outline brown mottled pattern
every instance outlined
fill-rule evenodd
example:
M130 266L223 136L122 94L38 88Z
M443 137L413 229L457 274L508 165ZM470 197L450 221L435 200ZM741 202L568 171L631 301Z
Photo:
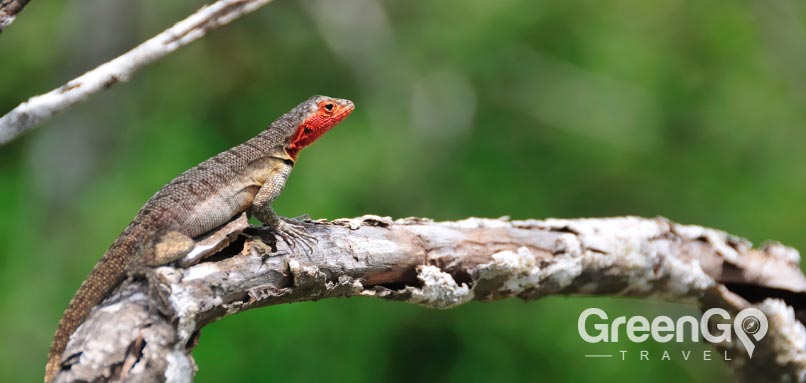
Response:
M226 223L233 217L250 208L256 194L268 179L282 178L283 184L294 158L288 155L286 149L300 127L312 116L319 112L319 104L323 102L334 102L339 105L345 105L351 112L353 104L347 100L333 99L323 96L313 96L276 120L259 135L240 145L219 154L184 172L161 189L146 203L133 220L107 251L75 294L61 319L49 353L44 382L51 381L59 369L61 357L69 337L88 315L91 308L100 303L103 298L125 278L127 266L132 262L138 260L162 233L175 231L191 237L196 237Z

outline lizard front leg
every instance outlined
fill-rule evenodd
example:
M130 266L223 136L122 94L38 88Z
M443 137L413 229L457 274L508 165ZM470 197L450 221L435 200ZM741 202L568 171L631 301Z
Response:
M266 181L261 187L255 196L249 213L259 220L272 231L274 235L285 242L289 247L294 248L296 243L299 242L305 245L311 252L316 238L306 232L300 221L284 217L278 216L270 204L281 194L292 168L290 164L285 163L273 169Z

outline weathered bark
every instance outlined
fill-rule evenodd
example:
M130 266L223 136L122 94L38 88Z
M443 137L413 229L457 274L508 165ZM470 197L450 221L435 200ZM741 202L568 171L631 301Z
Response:
M662 218L646 219L636 217L564 220L467 219L455 222L434 222L422 218L392 219L374 216L310 223L308 230L319 238L312 253L285 247L283 243L263 243L243 216L198 242L197 249L185 264L195 264L201 256L212 255L203 262L185 268L161 267L156 270L165 310L148 310L147 288L142 281L127 283L92 312L88 320L75 332L67 348L58 382L124 377L124 381L191 381L196 368L190 355L200 328L216 319L256 307L334 297L362 296L409 302L438 309L448 309L472 300L487 301L515 297L530 300L554 294L579 294L641 297L696 304L703 308L721 307L733 313L752 306L762 310L769 320L768 335L759 343L750 359L739 342L713 345L718 349L732 352L731 366L741 381L804 381L806 374L806 331L787 302L796 302L806 289L806 279L800 271L798 251L773 242L754 250L746 240L707 228L676 224ZM171 312L171 319L158 312Z
M5 144L46 119L80 101L115 84L127 81L142 68L166 56L180 48L202 37L209 32L259 8L273 0L219 0L213 4L205 7L157 35L118 57L95 68L50 92L30 98L0 118L0 144Z

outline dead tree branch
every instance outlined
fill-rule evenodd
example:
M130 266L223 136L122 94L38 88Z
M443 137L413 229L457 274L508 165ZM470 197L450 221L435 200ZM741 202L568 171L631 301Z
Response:
M30 0L0 0L0 33L9 25L15 20L16 16L27 4Z
M124 378L120 381L191 381L196 368L190 354L201 328L218 318L262 306L335 297L371 297L408 302L444 310L473 300L488 301L515 297L530 300L554 294L577 294L639 297L698 304L702 309L720 307L734 313L749 306L760 309L769 319L769 332L757 345L752 358L748 358L739 342L713 345L719 350L732 352L730 364L739 380L793 382L806 380L806 331L788 303L806 291L806 280L800 271L798 251L773 242L755 250L747 241L716 230L673 223L665 219L621 218L517 221L472 218L455 222L438 222L417 218L395 220L375 216L311 223L308 230L319 239L311 255L271 241L262 242L243 216L197 242L197 250L185 261L190 264L207 255L207 261L184 268L162 267L156 270L169 318L148 307L147 288L142 281L125 284L105 301L73 335L64 354L58 382L87 381Z
M6 143L58 112L63 110L95 93L104 90L117 83L127 81L142 68L160 59L203 36L209 32L259 8L273 0L221 0L203 8L159 34L118 57L93 69L86 73L47 93L30 98L0 118L0 144Z

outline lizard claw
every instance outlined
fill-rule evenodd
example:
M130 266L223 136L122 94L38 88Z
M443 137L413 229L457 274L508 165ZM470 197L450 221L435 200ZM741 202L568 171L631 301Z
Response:
M281 217L281 219L285 219L287 221L292 221L298 224L304 224L301 221L311 220L312 219L310 215L308 214L302 214L302 215L292 218L287 218Z

